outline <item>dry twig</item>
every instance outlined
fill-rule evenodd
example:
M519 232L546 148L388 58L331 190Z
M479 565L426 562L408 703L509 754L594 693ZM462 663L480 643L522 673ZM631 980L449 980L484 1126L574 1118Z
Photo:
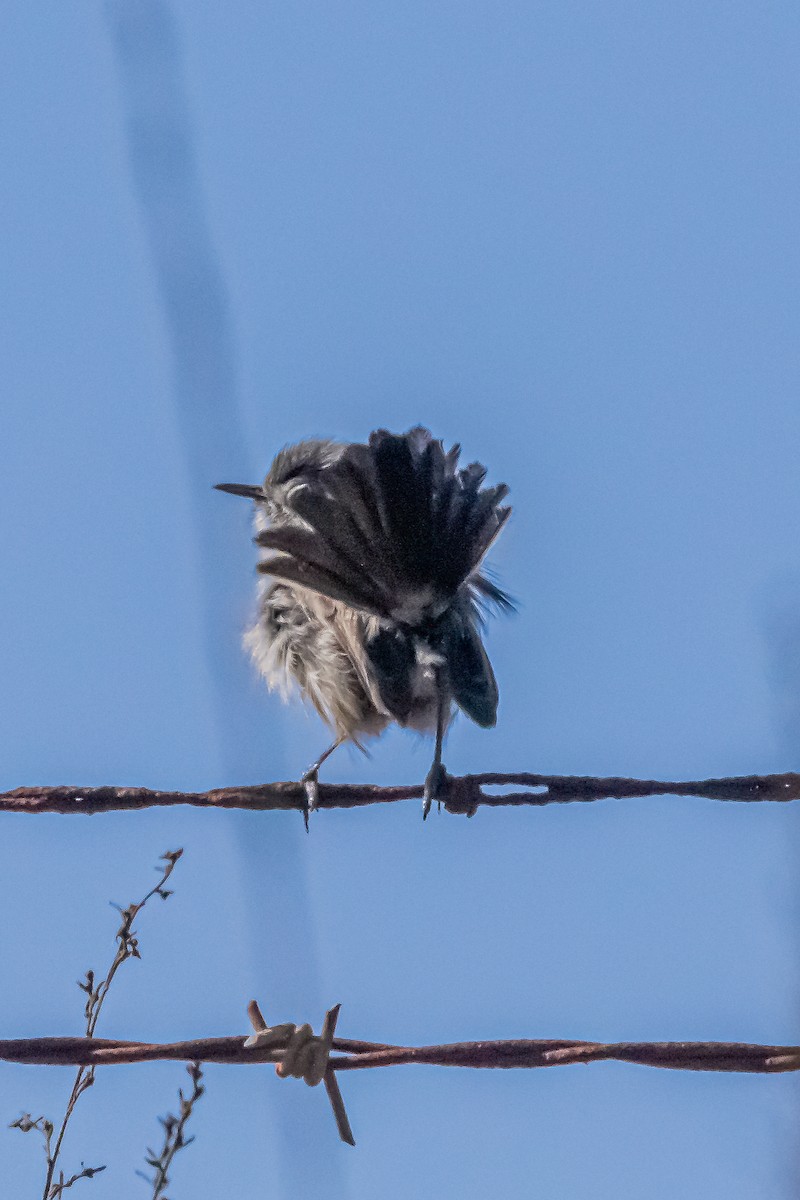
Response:
M164 1139L162 1147L158 1154L148 1147L146 1162L154 1171L153 1176L148 1176L140 1171L135 1172L152 1187L152 1200L166 1200L165 1190L169 1183L168 1171L176 1154L194 1141L194 1137L185 1138L185 1128L197 1102L203 1094L205 1090L201 1083L202 1073L200 1063L192 1062L187 1065L186 1069L192 1081L192 1093L187 1096L179 1089L179 1115L169 1114L159 1120L164 1130Z
M94 1033L103 1005L119 967L130 958L140 958L138 940L133 925L138 915L152 897L158 895L165 901L172 893L165 885L182 853L182 849L160 856L166 865L160 868L160 878L141 900L124 909L119 908L122 920L116 934L117 947L115 955L103 980L98 985L94 971L88 970L84 980L77 984L87 997L84 1010L85 1022L85 1038L73 1039L89 1046L95 1044ZM35 1128L43 1135L46 1164L46 1177L41 1200L55 1200L82 1178L90 1178L106 1167L87 1168L67 1179L61 1170L57 1181L55 1175L65 1134L76 1105L81 1095L93 1085L95 1077L95 1064L81 1061L74 1081L59 1130L53 1144L54 1124L44 1117L34 1120L26 1113L10 1126L26 1133Z

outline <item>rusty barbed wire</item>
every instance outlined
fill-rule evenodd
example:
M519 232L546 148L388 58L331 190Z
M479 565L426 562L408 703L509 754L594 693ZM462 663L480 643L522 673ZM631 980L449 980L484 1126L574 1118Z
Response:
M529 1069L610 1061L674 1070L755 1073L781 1073L800 1070L800 1046L713 1042L665 1042L603 1043L566 1039L519 1039L489 1040L411 1047L332 1037L339 1005L328 1011L321 1038L315 1038L308 1026L263 1027L266 1035L205 1038L165 1044L78 1037L52 1037L0 1040L0 1061L45 1065L76 1065L88 1068L162 1060L188 1060L195 1063L244 1064L273 1063L281 1079L293 1075L312 1085L323 1081L342 1142L356 1145L335 1075L337 1071L359 1070L402 1065L422 1065L484 1069ZM255 1030L260 1030L258 1009L253 1019L253 1003L249 1009ZM323 1042L322 1058L315 1050Z
M90 1037L53 1037L0 1040L0 1060L39 1065L74 1065L93 1074L98 1066L161 1060L191 1060L188 1069L200 1078L200 1063L256 1064L273 1063L280 1079L297 1078L314 1088L323 1082L341 1141L356 1145L335 1072L411 1064L491 1069L528 1069L604 1061L616 1061L665 1069L728 1072L775 1073L800 1070L800 1046L712 1042L668 1042L602 1043L568 1039L500 1039L412 1047L335 1037L340 1004L327 1010L320 1035L315 1035L309 1023L268 1025L255 999L246 1009L254 1032L248 1036L218 1037L164 1044ZM15 1125L27 1128L37 1125L25 1114ZM152 1152L148 1161L154 1168L159 1165Z
M473 816L479 807L529 806L538 807L556 803L585 803L608 799L631 799L670 795L733 802L788 802L800 799L800 774L794 772L688 781L666 781L620 777L559 776L525 773L486 773L447 777L445 809L454 814ZM70 785L21 787L0 793L0 811L23 813L95 814L183 804L214 809L285 810L307 813L307 795L301 782L276 782L247 786L234 786L201 792L161 791L147 788L118 786L84 787ZM318 809L349 808L419 799L424 795L422 783L405 786L319 784ZM506 789L494 794L488 788Z
M800 1045L776 1045L718 1042L636 1042L604 1043L571 1039L519 1039L485 1040L412 1047L333 1037L329 1065L335 1072L408 1064L491 1069L526 1069L603 1061L616 1061L665 1069L728 1072L775 1073L800 1070ZM0 1060L23 1064L105 1066L164 1060L226 1064L281 1063L282 1048L245 1048L245 1034L165 1043L148 1043L120 1039L88 1038L76 1036L0 1039Z

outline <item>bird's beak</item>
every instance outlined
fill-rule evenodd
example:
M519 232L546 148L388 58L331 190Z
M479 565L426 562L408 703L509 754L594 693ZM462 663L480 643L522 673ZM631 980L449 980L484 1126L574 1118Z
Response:
M236 495L256 501L264 501L265 497L261 486L240 484L223 483L223 484L214 485L217 490Z

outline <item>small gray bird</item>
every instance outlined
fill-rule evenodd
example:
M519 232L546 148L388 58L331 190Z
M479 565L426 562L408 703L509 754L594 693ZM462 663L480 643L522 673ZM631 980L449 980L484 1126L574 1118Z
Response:
M484 556L512 511L501 504L509 489L503 484L484 489L485 468L477 463L458 468L459 445L447 451L426 429L418 426L402 436L378 429L365 445L310 439L279 451L262 486L219 484L218 489L255 500L256 541L263 553L257 569L263 577L257 621L245 636L245 644L269 686L285 695L294 682L335 733L335 741L302 776L311 809L316 808L318 772L324 760L342 743L380 734L391 722L436 736L434 760L425 784L423 815L445 794L447 777L442 761L442 741L457 706L482 728L495 725L499 690L479 632L489 609L512 610L512 600L480 570Z

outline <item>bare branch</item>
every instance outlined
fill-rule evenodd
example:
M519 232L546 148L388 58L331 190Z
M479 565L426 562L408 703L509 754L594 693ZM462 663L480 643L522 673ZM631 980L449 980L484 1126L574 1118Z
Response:
M157 882L140 900L123 909L117 905L122 920L116 934L117 949L104 979L97 983L94 971L90 969L78 986L86 995L84 1010L86 1038L69 1039L89 1045L93 1044L94 1032L104 1003L118 969L129 958L140 958L139 945L134 922L141 911L155 895L165 900L172 894L165 886L183 850L165 852L161 857L160 875ZM46 1164L46 1174L42 1200L54 1200L81 1179L92 1178L106 1167L85 1168L67 1179L62 1169L56 1181L56 1171L65 1135L78 1100L94 1084L95 1069L92 1063L81 1063L78 1068L58 1133L53 1143L54 1124L43 1116L33 1121L28 1113L11 1125L26 1133L36 1128L43 1136Z
M673 795L737 802L786 802L800 799L800 774L790 772L781 774L710 779L698 781L665 781L610 777L557 776L528 773L488 773L447 777L447 797L444 807L452 813L472 816L478 807L529 806ZM87 788L77 786L23 787L0 794L0 812L87 814L185 804L216 809L283 810L307 811L307 795L300 782L274 782L260 785L222 788L203 792L158 791L145 788L108 786ZM318 808L349 808L423 798L423 785L397 786L320 784ZM505 789L494 793L488 788Z
M59 1181L55 1183L48 1194L48 1200L57 1200L64 1192L82 1179L90 1179L106 1169L106 1165L95 1167L82 1167L81 1171L72 1175L69 1179L66 1179L62 1170L59 1175Z
M171 1114L159 1119L164 1131L162 1147L158 1154L148 1148L146 1162L154 1172L151 1177L140 1171L135 1172L152 1187L152 1200L166 1200L166 1189L170 1182L168 1173L176 1153L190 1145L194 1138L185 1137L185 1129L196 1104L204 1093L201 1065L197 1062L190 1062L186 1068L192 1082L192 1092L187 1097L179 1088L179 1113L175 1115Z

